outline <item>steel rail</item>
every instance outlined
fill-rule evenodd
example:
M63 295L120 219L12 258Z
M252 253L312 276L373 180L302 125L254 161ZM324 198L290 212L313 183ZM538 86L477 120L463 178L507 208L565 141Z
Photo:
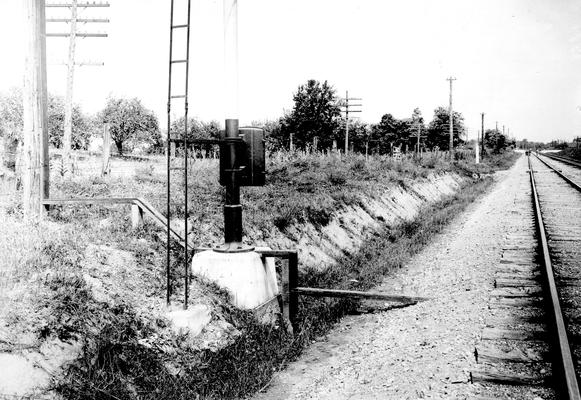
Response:
M540 156L536 155L537 158L554 172L556 173L568 183L572 186L577 190L581 192L581 186L559 170L555 167L539 157Z
M579 387L570 345L563 316L556 285L548 245L544 223L542 217L539 199L538 197L530 155L528 158L529 172L538 232L541 244L543 259L545 277L550 298L548 300L549 309L553 320L553 325L556 330L556 346L560 356L555 362L560 362L558 366L561 374L556 377L560 378L563 386L559 388L562 392L567 394L567 399L574 400L581 400L581 393Z
M549 153L544 153L543 155L549 158L574 166L578 168L581 168L581 162L580 162L564 157L553 155Z

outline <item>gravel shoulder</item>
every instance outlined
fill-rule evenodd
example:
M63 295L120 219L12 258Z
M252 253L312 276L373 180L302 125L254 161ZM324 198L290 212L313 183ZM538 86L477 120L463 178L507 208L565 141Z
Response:
M488 310L489 292L493 289L495 267L500 261L503 242L508 234L517 228L522 217L519 211L527 200L521 193L523 180L528 180L526 158L522 156L510 170L497 173L496 182L491 192L472 205L438 236L404 268L387 277L379 290L385 292L430 297L428 301L409 307L376 314L345 317L331 332L304 352L300 359L275 376L270 385L253 398L260 400L273 399L369 399L472 398L479 392L478 385L469 383L469 372L475 367L474 348L479 339Z

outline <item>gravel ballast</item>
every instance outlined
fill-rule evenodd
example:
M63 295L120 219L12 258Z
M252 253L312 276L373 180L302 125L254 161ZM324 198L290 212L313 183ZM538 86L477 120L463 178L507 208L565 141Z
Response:
M368 399L475 398L481 394L480 385L470 383L469 374L476 366L474 351L487 316L490 293L494 285L494 276L507 235L521 227L522 207L530 207L530 199L522 190L528 179L526 158L522 156L510 170L497 173L496 182L489 193L472 205L440 234L405 267L386 278L378 291L428 297L430 300L408 307L380 313L346 317L324 338L310 346L299 359L277 375L263 392L256 395L254 399ZM542 398L533 389L526 394L527 398ZM520 398L525 394L516 389L514 395Z

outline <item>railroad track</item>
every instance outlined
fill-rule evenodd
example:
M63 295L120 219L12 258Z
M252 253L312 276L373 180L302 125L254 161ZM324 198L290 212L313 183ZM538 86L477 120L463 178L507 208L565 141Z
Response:
M502 259L496 271L495 287L491 294L489 305L491 313L485 323L480 342L474 351L479 367L471 373L472 381L480 383L485 387L484 392L497 398L529 398L534 395L539 398L581 399L577 372L581 370L581 253L581 168L532 155L529 159L530 185L523 188L532 199L532 207L523 203L522 222L514 232L509 233L503 246ZM518 390L507 388L515 385L521 386Z
M546 153L542 155L544 156L560 162L574 167L581 168L581 162L571 159L567 157L558 156L551 153Z

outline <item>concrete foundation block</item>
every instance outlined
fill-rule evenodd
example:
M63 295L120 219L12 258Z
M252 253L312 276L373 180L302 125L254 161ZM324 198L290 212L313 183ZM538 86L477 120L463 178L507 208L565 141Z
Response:
M212 319L209 307L202 305L192 305L187 310L179 309L175 309L168 312L167 316L172 323L172 325L177 332L184 330L188 331L192 336L196 336L210 323Z
M274 258L267 258L264 262L260 255L254 251L241 253L224 253L208 250L196 254L192 261L192 274L211 280L230 293L232 303L242 309L253 309L269 301L279 293L274 262Z

